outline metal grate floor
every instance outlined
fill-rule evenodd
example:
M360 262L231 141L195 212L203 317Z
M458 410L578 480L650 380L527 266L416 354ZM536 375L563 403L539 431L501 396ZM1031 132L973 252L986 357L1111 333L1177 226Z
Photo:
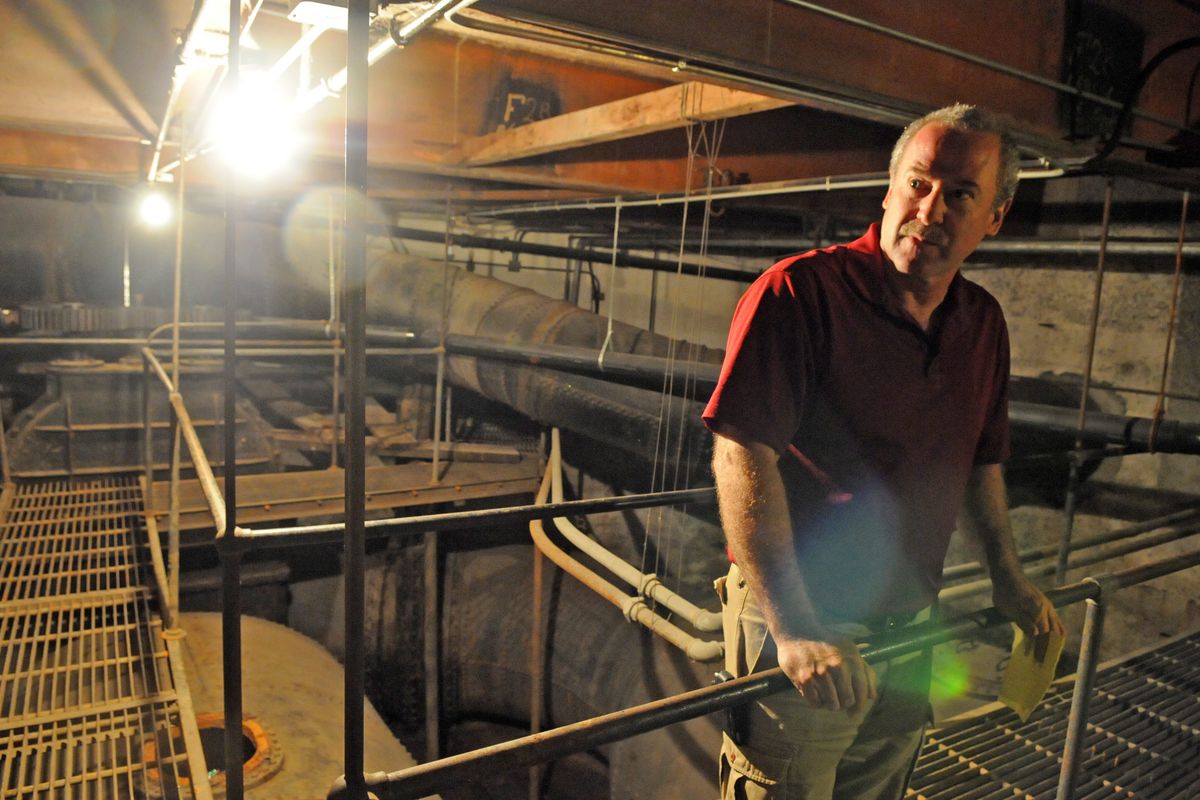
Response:
M1200 632L1098 671L1082 753L1075 800L1195 800L1200 797L1200 636ZM1003 709L940 728L929 735L906 796L923 800L1050 800L1056 796L1059 768L1066 732L1072 685L1058 685L1025 724L1011 710Z
M58 480L15 485L5 495L7 503L0 511L0 798L70 798L189 797L186 760L180 742L180 712L160 620L153 606L147 545L140 529L141 497L137 484L121 477L90 480Z

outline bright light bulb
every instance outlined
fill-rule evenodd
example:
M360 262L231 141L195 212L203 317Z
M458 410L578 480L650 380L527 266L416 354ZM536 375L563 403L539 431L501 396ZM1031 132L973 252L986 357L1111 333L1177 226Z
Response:
M173 205L162 192L150 190L144 194L138 206L139 217L146 226L154 228L162 227L171 220L173 213Z
M298 148L299 140L291 105L272 84L268 77L262 73L247 72L240 74L238 91L233 95L227 95L214 111L211 134L223 156L243 174L255 178L261 178L276 171L290 160Z

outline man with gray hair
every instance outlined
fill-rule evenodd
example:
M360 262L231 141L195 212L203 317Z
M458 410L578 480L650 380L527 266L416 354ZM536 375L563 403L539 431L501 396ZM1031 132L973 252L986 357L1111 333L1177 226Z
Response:
M870 667L862 660L854 639L928 619L937 597L948 540L957 523L981 543L993 583L994 605L1043 646L1050 633L1063 631L1053 605L1022 573L1011 534L1002 466L1009 449L1007 417L1008 339L1002 311L992 295L959 274L962 263L984 238L998 233L1016 190L1018 153L996 118L981 108L959 104L935 111L907 126L893 150L882 221L854 242L792 257L773 265L745 292L733 316L722 374L703 416L715 436L713 467L731 562L730 574L717 582L725 610L726 670L737 676L779 665L797 688L738 709L724 738L720 769L723 798L788 798L792 800L895 800L903 796L928 718L929 653L902 656Z

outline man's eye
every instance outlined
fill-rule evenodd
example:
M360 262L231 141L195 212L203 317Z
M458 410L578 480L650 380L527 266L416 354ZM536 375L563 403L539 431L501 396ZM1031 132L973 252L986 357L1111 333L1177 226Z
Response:
M952 192L952 196L956 199L961 200L969 200L974 198L974 194L970 190L964 189L959 189Z
M914 190L922 188L923 183L921 180L914 178L910 178L908 182L909 187Z

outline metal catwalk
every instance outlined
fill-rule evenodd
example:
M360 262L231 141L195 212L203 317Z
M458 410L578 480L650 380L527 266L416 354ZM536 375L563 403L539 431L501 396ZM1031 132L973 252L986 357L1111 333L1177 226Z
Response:
M152 586L149 552L142 526L142 492L132 479L114 477L89 480L55 480L19 484L6 490L0 512L0 798L69 798L190 797L180 712L169 652L173 644L165 639Z
M1195 633L1121 662L1098 669L1081 756L1075 800L1129 799L1144 800L1195 800L1200 797L1200 633ZM925 800L1050 800L1055 797L1073 683L1057 684L1040 707L1022 724L1013 711L1004 708L942 727L928 737L907 797Z

